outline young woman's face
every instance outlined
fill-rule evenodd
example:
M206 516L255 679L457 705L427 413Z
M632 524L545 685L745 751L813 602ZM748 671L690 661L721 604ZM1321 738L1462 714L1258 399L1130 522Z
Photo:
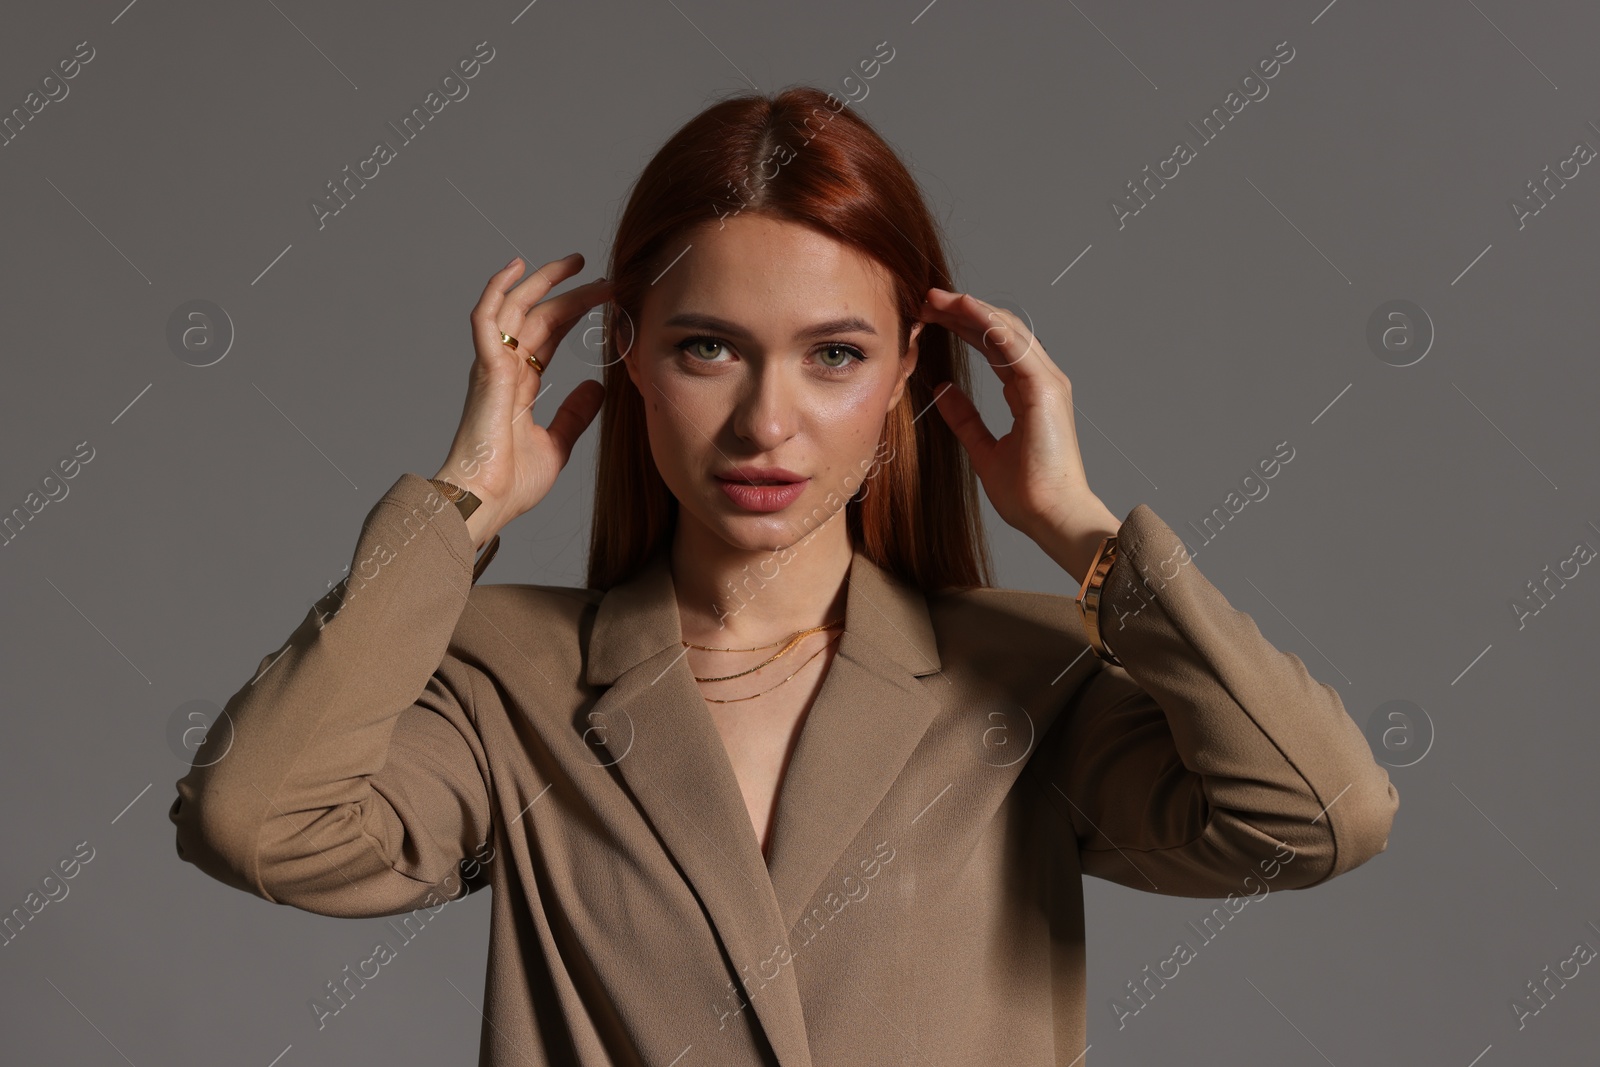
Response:
M899 320L889 273L879 263L806 226L751 214L709 221L684 237L689 249L649 287L642 302L636 341L626 358L627 370L643 398L652 453L659 471L680 505L679 518L734 546L755 551L791 546L822 523L836 520L842 530L844 503L880 470L884 457L877 452L888 410L903 399L905 380L915 366L920 323L914 324L906 353L899 352ZM733 471L743 467L784 468L788 473L739 477ZM761 489L750 484L777 479L799 484Z

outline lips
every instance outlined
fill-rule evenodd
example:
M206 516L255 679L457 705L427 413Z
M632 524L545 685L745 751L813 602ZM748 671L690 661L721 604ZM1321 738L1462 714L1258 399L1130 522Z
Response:
M736 478L720 475L715 476L719 487L732 503L746 511L761 513L768 513L782 510L798 500L809 483L809 479L777 480L778 476L769 472L762 478L751 477L748 481L742 474Z
M804 477L785 468L745 466L731 469L715 475L719 480L757 485L781 485L804 481Z

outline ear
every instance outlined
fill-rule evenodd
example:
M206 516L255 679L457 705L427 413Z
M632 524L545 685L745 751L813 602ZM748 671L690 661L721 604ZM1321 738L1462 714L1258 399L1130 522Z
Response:
M614 312L612 330L626 329L626 337L611 340L626 346L619 357L636 389L642 395L644 391L638 361L635 357L640 347L641 338L636 318L620 305L613 305ZM615 322L617 317L621 319L620 323Z
M913 324L909 332L906 352L900 359L900 377L888 406L891 410L899 402L905 391L907 381L917 365L919 353L918 339L925 323L918 321Z
M631 350L619 357L635 387L642 395L643 389L639 379L639 372L636 359L632 358L633 354Z

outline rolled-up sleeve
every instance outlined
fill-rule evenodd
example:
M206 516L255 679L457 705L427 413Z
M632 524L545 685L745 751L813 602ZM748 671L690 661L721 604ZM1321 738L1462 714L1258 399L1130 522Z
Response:
M1123 666L1099 661L1062 710L1052 783L1065 797L1085 873L1144 890L1174 895L1212 897L1240 891L1242 878L1271 868L1278 888L1310 888L1363 863L1386 849L1399 795L1333 688L1312 678L1299 656L1279 650L1203 576L1178 536L1145 504L1132 509L1119 531L1119 555L1102 589L1101 632Z
M488 764L473 716L473 667L447 653L473 584L472 542L462 517L425 479L407 472L371 509L360 532L348 578L308 614L281 649L261 659L254 677L232 696L200 747L170 809L179 856L224 883L272 901L327 915L354 917L395 914L462 895L476 886L462 881L460 866L492 830Z

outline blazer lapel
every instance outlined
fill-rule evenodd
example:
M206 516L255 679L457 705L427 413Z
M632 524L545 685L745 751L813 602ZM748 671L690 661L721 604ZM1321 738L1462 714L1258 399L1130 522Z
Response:
M775 979L757 972L782 946L821 882L885 794L930 723L937 704L911 679L938 671L940 663L924 596L917 588L898 582L857 550L848 578L845 628L780 787L768 864L763 858L733 768L686 659L668 552L664 546L638 574L605 592L588 643L586 680L606 688L588 715L616 767L659 838L700 898L735 969L752 984L739 995L751 1005L783 1067L811 1067L809 1047L794 966L781 966Z
M831 664L808 715L780 787L769 850L771 878L787 930L792 930L808 909L820 883L836 865L895 780L931 722L940 703L914 678L939 672L941 665L923 591L897 580L857 550L849 572L844 631Z

